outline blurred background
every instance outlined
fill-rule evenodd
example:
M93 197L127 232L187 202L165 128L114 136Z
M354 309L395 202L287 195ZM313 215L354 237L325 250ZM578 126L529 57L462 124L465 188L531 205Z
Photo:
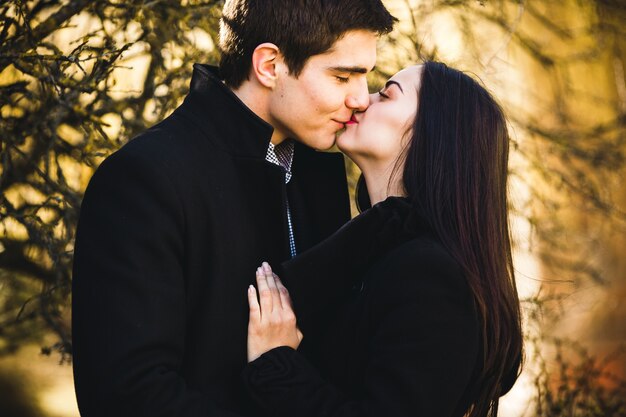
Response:
M500 416L626 416L626 175L626 0L388 0L384 3L400 21L395 32L379 41L378 65L370 80L373 92L398 69L426 58L441 60L476 77L500 100L509 118L512 144L510 190L517 280L524 314L526 339L526 364L521 379L502 401ZM0 7L0 415L7 417L25 416L78 417L71 372L70 288L74 232L84 187L101 161L138 133L167 116L187 93L193 62L216 63L219 57L215 47L222 1L166 0L7 0ZM357 168L347 163L352 187L357 177Z

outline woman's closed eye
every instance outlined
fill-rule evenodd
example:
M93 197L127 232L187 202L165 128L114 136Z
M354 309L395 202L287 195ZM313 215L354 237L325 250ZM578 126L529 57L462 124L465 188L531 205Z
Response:
M382 97L386 99L387 99L391 98L382 90L377 93Z

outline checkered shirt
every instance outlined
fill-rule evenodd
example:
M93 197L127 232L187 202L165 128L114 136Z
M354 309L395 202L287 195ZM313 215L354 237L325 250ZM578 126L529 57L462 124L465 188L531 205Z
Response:
M282 167L285 171L285 183L287 184L292 177L291 168L293 160L294 150L294 143L290 140L286 140L278 145L269 144L268 150L265 158L267 161ZM287 199L287 216L289 235L290 252L292 257L296 256L295 238L294 237L289 201Z

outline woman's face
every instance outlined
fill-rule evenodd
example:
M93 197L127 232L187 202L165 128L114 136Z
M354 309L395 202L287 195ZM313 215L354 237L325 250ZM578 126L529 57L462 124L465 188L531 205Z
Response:
M405 142L410 136L407 134L416 116L418 103L418 95L421 77L422 65L417 65L404 69L392 76L381 91L370 95L370 103L368 109L364 112L354 114L350 123L346 124L346 130L337 138L337 146L362 169L375 165L381 167L393 166L404 148Z

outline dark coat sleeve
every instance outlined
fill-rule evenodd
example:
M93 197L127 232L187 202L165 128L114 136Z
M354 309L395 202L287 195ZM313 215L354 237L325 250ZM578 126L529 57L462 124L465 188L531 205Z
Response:
M124 149L105 160L92 179L84 197L76 240L73 281L73 343L75 386L79 408L83 417L113 416L126 417L233 416L228 411L217 409L207 397L189 388L180 373L185 341L185 298L183 274L183 258L185 217L177 191L164 166L137 152Z
M372 301L368 317L362 318L373 323L369 346L361 347L368 351L364 381L354 381L364 387L360 398L349 398L330 383L324 380L299 352L287 347L273 349L248 365L243 375L250 394L261 407L277 417L305 416L359 417L452 416L468 385L476 362L478 350L478 321L470 292L459 268L440 247L428 245L418 241L404 245L370 271Z

